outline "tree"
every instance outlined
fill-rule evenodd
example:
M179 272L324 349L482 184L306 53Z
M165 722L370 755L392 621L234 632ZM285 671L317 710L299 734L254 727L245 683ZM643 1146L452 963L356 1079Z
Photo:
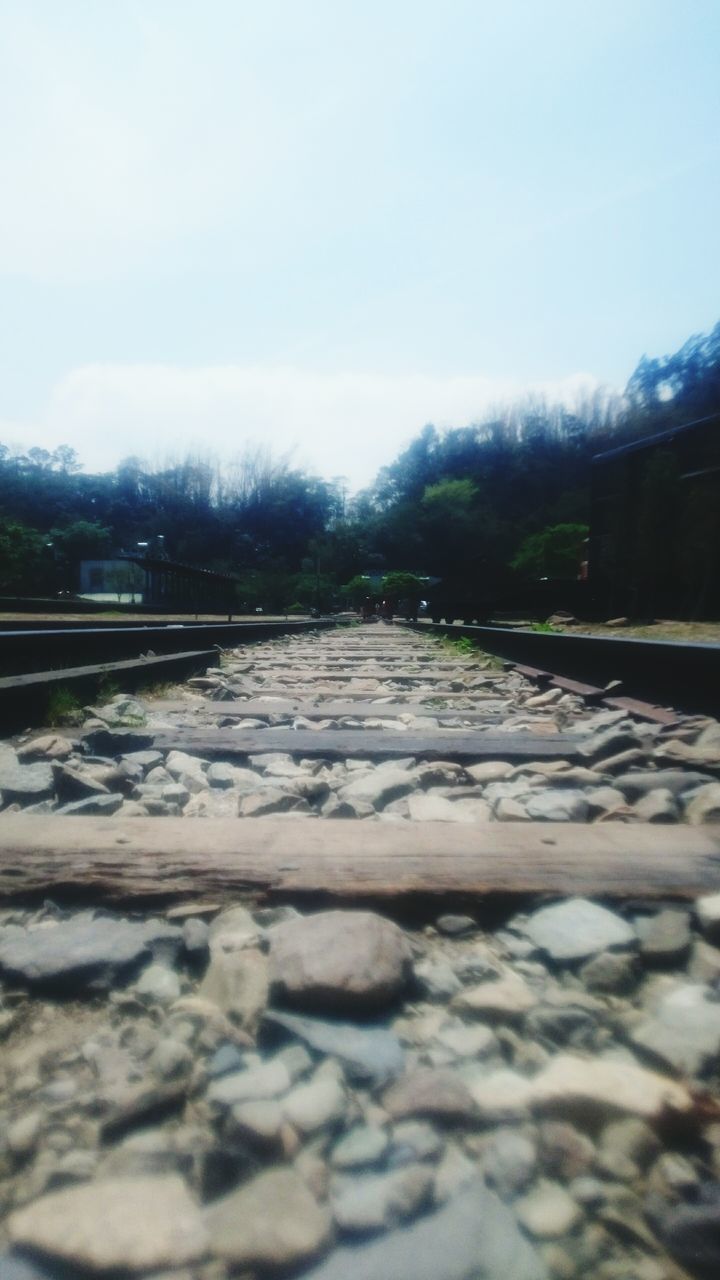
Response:
M346 599L355 610L359 609L365 599L372 595L372 588L370 579L366 576L356 575L348 582L339 588L340 595Z
M51 573L52 562L47 553L43 536L39 531L12 520L2 519L0 523L0 592L26 595L41 594L46 589Z
M565 523L552 526L531 534L524 539L511 563L512 568L524 576L535 579L546 578L578 578L584 545L589 533L589 525Z

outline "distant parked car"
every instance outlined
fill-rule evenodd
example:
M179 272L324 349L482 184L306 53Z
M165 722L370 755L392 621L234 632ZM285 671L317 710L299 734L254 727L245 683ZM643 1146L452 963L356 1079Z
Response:
M260 605L255 608L255 613L257 614L261 614L263 613L263 609Z

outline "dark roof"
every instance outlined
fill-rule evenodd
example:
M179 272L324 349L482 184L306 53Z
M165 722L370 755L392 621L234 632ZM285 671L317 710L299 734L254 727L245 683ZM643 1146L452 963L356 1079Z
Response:
M162 558L124 552L119 554L118 559L130 561L145 569L153 571L171 571L179 577L198 580L231 583L237 580L234 575L223 573Z
M636 452L665 443L669 443L685 433L690 433L695 429L714 421L720 424L720 414L712 414L705 417L673 427L662 432L651 435L593 456L592 464L604 463L630 453Z

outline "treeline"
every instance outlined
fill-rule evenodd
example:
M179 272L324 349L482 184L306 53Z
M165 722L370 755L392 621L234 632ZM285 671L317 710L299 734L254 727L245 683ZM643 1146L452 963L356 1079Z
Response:
M491 577L512 571L534 576L560 572L574 577L589 517L590 459L594 453L720 410L720 323L709 335L693 337L671 357L641 359L622 397L598 392L579 401L572 410L535 398L505 408L472 426L439 431L429 424L366 491L347 501L340 481L321 480L260 449L249 449L225 467L198 455L151 466L132 457L107 474L85 474L74 450L64 445L52 453L37 447L22 453L0 444L0 594L43 594L76 589L78 562L84 558L107 558L161 538L169 558L235 574L239 604L279 609L295 604L328 608L342 601L341 587L361 572L402 569L444 577L461 572Z

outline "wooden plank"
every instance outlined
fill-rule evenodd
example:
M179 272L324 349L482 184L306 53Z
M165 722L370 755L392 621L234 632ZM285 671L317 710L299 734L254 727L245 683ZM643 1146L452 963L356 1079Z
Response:
M302 757L320 757L344 760L349 757L390 759L414 756L429 760L477 760L498 759L512 761L540 759L572 759L578 756L581 740L580 735L559 733L536 735L527 732L503 733L434 729L427 736L416 731L396 732L385 730L297 730L282 728L247 730L224 729L209 726L161 730L151 734L155 748L162 751L181 750L203 757L220 757L228 759L270 752L290 753ZM113 731L93 730L86 737L104 754L112 754Z
M121 824L112 818L39 816L15 813L0 815L0 900L74 897L121 904L194 900L206 895L222 901L246 897L400 903L404 900L431 899L438 904L476 901L491 895L576 894L616 898L691 897L720 890L720 824L697 827L648 824L480 823L472 826L437 822L392 824L316 819L236 819L136 818Z
M350 701L305 702L298 699L288 698L282 703L269 703L260 699L238 700L217 702L206 698L200 703L179 699L155 699L147 704L150 710L168 712L208 711L215 715L237 714L249 717L266 717L290 714L316 720L331 717L351 717L359 719L382 718L396 718L402 715L445 718L460 717L472 723L496 723L501 719L500 700L496 699L498 711L494 712L432 707L421 703L357 703Z
M291 667L273 668L269 663L266 668L259 663L252 672L246 674L253 679L261 678L265 669L270 673L273 679L285 679L299 681L310 677L314 680L330 680L340 682L356 680L371 681L390 681L414 683L431 683L452 678L452 671L459 669L454 666L447 671L436 668L423 672L393 671L389 669L371 670L349 670L317 668L309 664L306 670L295 666ZM484 671L478 669L477 676L485 682L491 683ZM459 670L458 679L472 673L467 670Z
M395 659L383 653L376 658L369 658L365 655L356 659L346 658L328 661L327 654L323 651L323 671L371 674L366 668L396 662L398 670L406 666L444 672L460 671L465 672L476 670L483 675L483 668L473 661L438 661L432 658L404 655ZM259 668L275 672L286 671L292 672L306 664L312 669L317 663L319 654L304 656L293 654L292 665L286 659L282 661L265 658L257 664Z
M435 687L430 690L408 690L406 695L403 690L386 690L381 687L369 690L346 689L338 690L331 688L332 681L316 685L309 676L302 685L275 686L259 684L247 688L248 696L260 699L275 697L287 699L298 698L326 698L341 695L343 700L355 700L359 702L366 702L370 699L391 695L394 701L402 701L404 697L415 699L421 697L426 700L441 699L446 702L466 699L480 704L486 701L496 702L499 698L497 692L492 692L492 685L482 689L454 690L447 688Z

